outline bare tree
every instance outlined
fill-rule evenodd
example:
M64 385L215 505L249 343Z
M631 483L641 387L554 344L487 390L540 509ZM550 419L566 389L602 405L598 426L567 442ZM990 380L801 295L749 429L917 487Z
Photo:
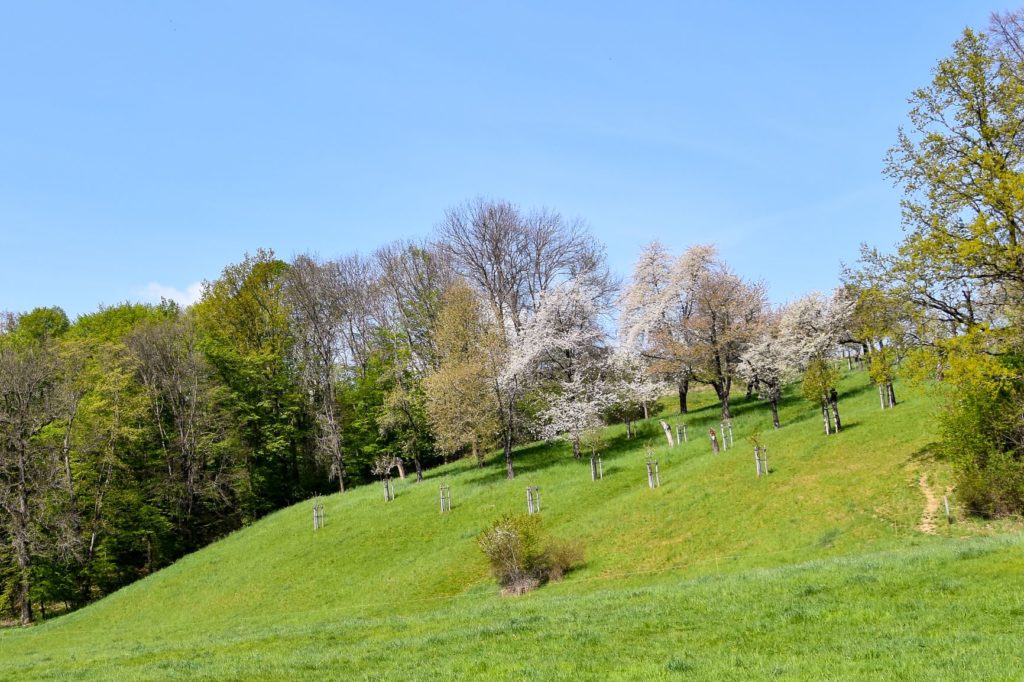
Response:
M616 283L607 270L603 247L586 232L582 222L566 220L559 213L544 209L525 213L509 202L478 198L449 210L437 230L438 248L450 257L453 267L483 296L502 330L517 334L538 305L541 294L557 283L571 279L584 281L602 296L611 296Z
M0 339L0 508L3 512L3 535L9 539L11 553L17 564L16 595L22 625L32 623L31 589L33 557L39 552L46 497L53 481L59 474L54 461L39 445L38 438L42 431L57 418L58 413L53 404L53 392L57 377L57 363L51 352L42 345L18 346Z
M314 409L316 428L316 450L321 459L325 461L331 478L338 481L340 493L345 491L345 467L342 440L341 412L337 394L337 367L344 361L346 344L356 339L355 324L346 323L345 294L349 291L341 280L339 263L330 261L324 262L311 255L300 255L294 259L288 272L286 291L292 310L294 332L297 338L295 348L302 371L302 379Z
M580 221L569 221L554 211L540 210L524 213L512 203L478 198L449 210L437 230L438 249L450 258L453 269L470 284L486 302L497 327L503 347L496 347L492 363L506 365L510 358L509 350L539 306L542 294L558 283L574 280L587 283L598 296L608 299L615 293L616 283L607 270L603 247L588 234ZM522 421L518 405L523 389L522 383L516 373L500 372L504 380L494 382L495 398L499 408L502 439L508 477L513 479L512 448Z
M213 382L212 371L201 352L194 322L188 315L180 313L169 319L143 324L125 340L136 359L139 378L145 389L163 453L167 476L164 494L172 506L174 517L188 545L192 545L192 526L190 521L201 498L224 499L232 485L231 461L223 450L215 446L227 437L217 405L217 385Z

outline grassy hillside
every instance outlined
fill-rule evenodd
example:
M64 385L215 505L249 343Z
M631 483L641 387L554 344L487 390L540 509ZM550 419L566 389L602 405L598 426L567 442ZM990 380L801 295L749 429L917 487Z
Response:
M626 440L620 427L609 429L604 481L591 482L587 463L573 461L566 446L531 445L517 452L518 479L508 482L499 463L480 469L465 461L432 472L425 483L397 482L395 502L384 503L377 485L325 499L327 528L313 533L309 503L285 509L80 612L32 628L0 634L0 674L9 677L282 677L287 673L315 677L323 665L346 677L566 677L673 678L681 674L748 677L754 674L812 675L900 673L949 677L979 650L994 667L1013 650L1003 634L1022 622L1020 539L957 539L1007 529L966 522L936 524L935 536L917 530L925 505L920 478L941 498L949 473L927 457L932 410L925 396L906 396L896 409L883 412L863 373L853 373L841 385L845 432L826 438L814 407L790 395L782 408L783 429L771 433L767 409L756 401L736 400L734 449L713 456L704 435L719 413L707 394L697 396L698 409L686 417L691 442L669 450L654 420L638 440ZM553 535L580 539L588 551L586 564L564 581L518 599L500 598L473 540L480 530L503 511L525 511L525 486L541 486L544 525ZM759 426L770 449L771 477L758 480L747 436ZM649 491L643 463L645 443L654 444L664 485ZM454 507L450 514L437 514L438 482L451 485Z

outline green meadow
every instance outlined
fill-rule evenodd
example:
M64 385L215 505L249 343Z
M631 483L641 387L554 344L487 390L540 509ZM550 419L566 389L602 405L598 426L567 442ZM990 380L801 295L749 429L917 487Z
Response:
M0 677L8 679L691 679L814 678L929 679L1012 678L1020 673L1019 631L1024 622L1024 556L1017 522L970 520L950 497L953 519L928 507L926 492L940 500L953 480L947 465L932 457L934 398L898 384L899 406L884 412L864 372L851 372L840 385L843 432L825 437L818 412L791 389L781 405L782 429L774 431L764 402L734 396L734 447L712 455L706 431L719 425L719 409L712 393L696 393L690 414L678 418L671 402L660 417L687 425L689 442L669 449L655 416L630 440L621 426L608 428L602 453L604 479L591 482L588 462L574 460L565 444L531 444L516 451L517 479L508 482L499 456L480 469L466 459L428 472L425 482L395 481L395 501L385 503L379 484L324 498L326 527L313 531L310 501L279 511L80 611L31 627L0 632ZM540 486L543 528L554 537L578 540L586 550L586 562L561 580L521 597L502 597L476 545L476 535L503 512L526 512L526 486ZM757 478L749 437L757 430L769 449L770 476ZM649 449L658 461L662 486L649 490L644 462ZM453 509L438 513L438 486L450 485ZM930 518L934 532L920 529Z

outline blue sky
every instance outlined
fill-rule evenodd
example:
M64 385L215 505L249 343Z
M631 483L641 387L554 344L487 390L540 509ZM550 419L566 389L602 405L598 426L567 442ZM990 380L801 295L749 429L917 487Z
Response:
M393 239L428 235L447 207L478 195L508 199L524 207L546 206L584 219L607 247L612 268L625 276L643 244L656 238L678 251L695 242L714 242L738 273L767 282L774 301L835 285L841 261L854 261L861 240L886 247L899 239L899 194L881 174L883 156L905 119L909 92L929 82L930 70L966 26L985 27L990 11L1009 8L974 2L741 3L467 2L463 3L223 2L39 2L0 4L0 311L59 304L73 316L116 302L187 293L257 247L272 248L284 258L307 250L330 256L371 249Z

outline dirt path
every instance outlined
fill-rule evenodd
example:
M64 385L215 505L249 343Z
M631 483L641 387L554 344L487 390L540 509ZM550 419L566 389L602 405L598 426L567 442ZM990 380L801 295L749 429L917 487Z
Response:
M924 533L932 534L936 534L936 514L939 508L940 500L928 484L926 474L922 473L919 479L919 487L926 500L925 508L918 526L918 530Z

